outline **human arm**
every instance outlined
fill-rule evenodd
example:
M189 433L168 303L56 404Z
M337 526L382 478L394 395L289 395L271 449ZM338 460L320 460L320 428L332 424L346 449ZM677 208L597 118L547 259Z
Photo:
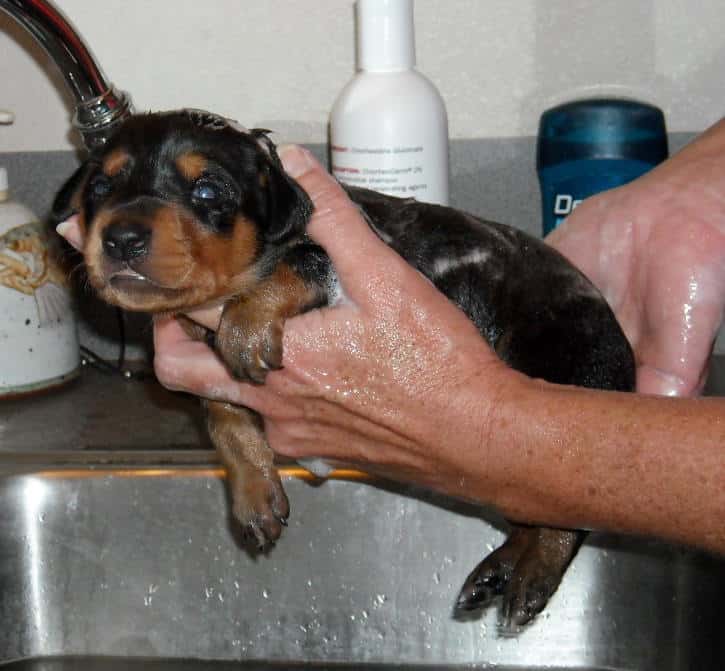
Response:
M527 379L500 362L462 313L373 235L339 187L307 154L294 150L282 153L286 168L310 194L317 207L308 231L331 255L351 302L331 309L316 310L286 322L283 369L270 374L263 388L236 383L203 344L188 342L172 319L156 323L157 375L168 386L251 406L263 415L270 444L278 452L295 458L317 456L338 460L389 478L411 482L451 495L494 505L513 520L655 535L725 553L725 537L718 527L725 514L724 434L719 418L725 410L724 400L669 400L561 387Z

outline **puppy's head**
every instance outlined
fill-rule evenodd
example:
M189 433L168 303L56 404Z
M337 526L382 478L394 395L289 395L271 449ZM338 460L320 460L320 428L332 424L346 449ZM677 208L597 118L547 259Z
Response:
M130 310L153 312L184 310L225 298L251 288L279 247L302 233L313 207L303 190L285 174L275 150L264 131L248 131L219 116L199 111L185 111L140 115L129 118L111 139L82 165L61 190L53 205L53 217L60 222L77 212L81 246L91 284L104 300Z

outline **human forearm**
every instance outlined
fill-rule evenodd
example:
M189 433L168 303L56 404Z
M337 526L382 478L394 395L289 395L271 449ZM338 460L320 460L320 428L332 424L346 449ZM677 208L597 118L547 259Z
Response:
M515 392L499 409L492 424L491 445L486 451L504 456L497 468L500 485L493 502L509 518L563 527L594 528L652 536L699 546L725 555L725 423L723 399L672 399L562 387L529 380L515 387ZM479 492L479 499L486 500L490 492Z
M315 310L286 322L284 368L269 375L265 386L253 387L236 382L202 343L189 343L173 320L161 320L156 324L157 374L168 386L251 407L263 415L269 444L279 453L292 458L322 457L346 463L387 478L414 483L449 495L494 505L511 519L551 526L595 528L657 536L725 553L725 517L724 400L680 401L558 387L529 379L507 368L492 352L466 317L373 235L338 187L299 149L286 157L286 164L315 201L318 210L308 230L335 261L349 300L331 309ZM650 208L634 227L628 197L622 202L588 200L575 213L580 220L559 243L605 291L635 349L640 370L654 371L678 384L650 385L648 392L692 394L710 351L711 335L721 316L724 236L713 235L707 212L698 226L670 208Z

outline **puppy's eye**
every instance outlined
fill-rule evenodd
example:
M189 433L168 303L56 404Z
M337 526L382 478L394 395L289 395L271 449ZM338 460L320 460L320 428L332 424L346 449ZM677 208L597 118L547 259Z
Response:
M111 190L111 182L105 175L99 174L92 179L89 187L92 195L98 198L106 196Z
M199 180L194 186L191 194L193 198L207 203L211 203L217 201L221 195L217 187L213 184L207 181L203 181Z

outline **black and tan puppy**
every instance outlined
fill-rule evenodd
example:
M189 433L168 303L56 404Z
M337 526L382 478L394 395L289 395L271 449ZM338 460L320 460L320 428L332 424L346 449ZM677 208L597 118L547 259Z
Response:
M209 341L237 378L262 383L268 371L280 367L282 328L287 317L330 303L337 295L336 278L327 255L304 234L313 207L304 192L285 174L265 131L245 130L215 115L198 110L132 116L71 178L55 200L54 215L61 221L77 211L84 239L83 252L91 284L104 300L129 310L174 313L217 302L225 305L217 335L190 326L195 336ZM464 311L503 360L523 373L558 383L619 390L634 389L633 354L612 312L596 289L555 250L515 229L485 221L452 209L392 198L364 190L348 189L375 232ZM523 624L541 610L556 589L581 540L580 532L515 525L507 541L475 568L461 591L456 608L470 611L504 595L503 613L508 623ZM260 546L278 539L290 509L258 416L248 409L204 400L211 438L228 470L235 517Z

